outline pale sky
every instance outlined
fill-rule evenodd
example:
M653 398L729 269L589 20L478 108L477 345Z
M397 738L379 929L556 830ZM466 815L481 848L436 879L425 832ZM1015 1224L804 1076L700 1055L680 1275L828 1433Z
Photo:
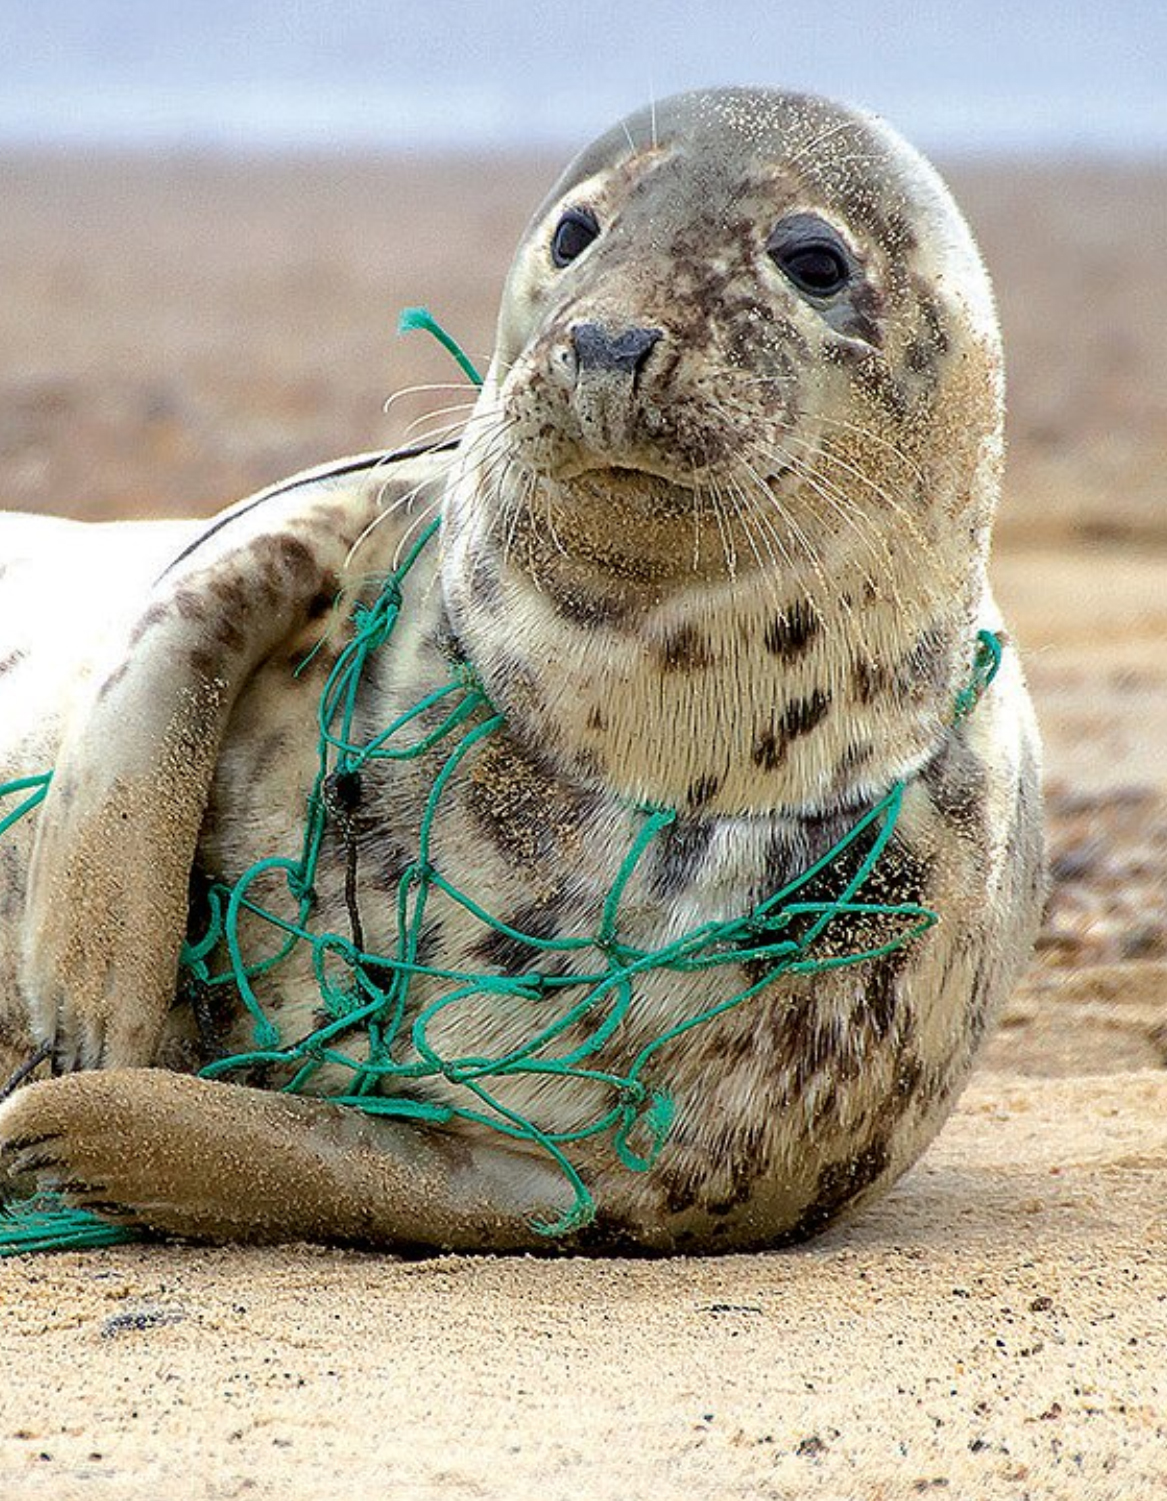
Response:
M683 87L715 83L767 83L833 94L879 110L928 148L1026 146L1167 152L1167 1L979 0L931 5L900 0L725 0L712 4L685 0L327 0L188 0L179 8L152 0L0 0L0 139L198 141L229 146L277 144L556 144L584 139L630 108Z

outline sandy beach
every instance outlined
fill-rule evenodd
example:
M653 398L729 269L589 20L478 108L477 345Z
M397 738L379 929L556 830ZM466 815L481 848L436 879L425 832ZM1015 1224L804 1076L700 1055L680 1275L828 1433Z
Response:
M1167 262L1167 168L1066 165L955 168L948 174L995 276L1010 363L1010 460L994 565L998 594L1030 677L1046 741L1053 893L1031 974L1008 1005L956 1114L926 1158L884 1201L800 1251L656 1263L437 1258L419 1262L294 1246L273 1251L150 1246L0 1262L0 1496L7 1498L547 1498L752 1498L890 1501L921 1495L992 1501L1132 1501L1167 1490L1167 518ZM469 395L449 359L423 336L394 337L397 310L425 303L484 366L501 282L515 239L558 165L534 160L114 157L0 156L0 505L96 518L206 513L299 467L439 429Z

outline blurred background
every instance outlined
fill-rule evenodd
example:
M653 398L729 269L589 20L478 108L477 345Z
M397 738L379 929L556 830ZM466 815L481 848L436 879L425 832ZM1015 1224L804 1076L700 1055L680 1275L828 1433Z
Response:
M819 7L785 0L583 0L572 6L528 0L188 0L180 9L148 0L0 0L0 448L8 505L64 507L99 516L208 506L331 453L393 441L422 407L407 400L382 417L384 398L411 382L452 378L444 355L392 335L399 306L426 302L481 360L489 353L497 291L517 233L568 155L625 112L683 87L748 81L841 96L881 112L942 165L972 219L996 278L1010 346L1016 483L1040 498L1028 518L1062 523L1087 491L1108 496L1096 525L1159 529L1162 492L1147 463L1167 459L1167 374L1156 343L1164 288L1167 10L1160 0L1124 0L1112 7L1058 0L981 0L931 5L894 0L835 0Z
M180 8L148 0L0 0L0 505L98 518L210 510L309 463L386 445L455 416L465 389L422 391L382 410L389 395L412 385L457 382L452 362L421 335L394 336L398 309L425 303L482 365L489 356L499 286L521 227L570 153L626 111L685 86L756 82L838 95L881 112L938 161L970 218L996 282L1008 353L1010 458L994 568L998 590L1024 652L1047 738L1056 884L1038 970L993 1045L1015 1064L1043 1071L1167 1064L1167 756L1167 64L1167 9L1162 0L970 0L952 5L852 0L810 5L783 0L578 0L573 6L522 0L186 0Z

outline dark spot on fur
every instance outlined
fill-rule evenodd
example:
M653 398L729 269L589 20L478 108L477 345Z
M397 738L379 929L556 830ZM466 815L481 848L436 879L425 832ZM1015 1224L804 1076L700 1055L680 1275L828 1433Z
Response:
M473 945L472 954L491 969L511 976L537 972L547 973L550 956L518 938L496 929L491 929ZM554 909L544 902L534 902L519 908L504 919L507 926L538 940L553 940L559 932L558 918Z
M899 994L898 983L905 956L901 949L873 961L866 967L862 1009L878 1042L885 1041L892 1029L896 1017Z
M708 667L712 661L708 644L694 626L685 624L669 632L656 649L657 660L661 670L666 673L689 672Z
M210 680L216 677L219 673L221 662L217 653L204 647L200 646L191 651L188 658L190 666L196 676L204 680Z
M996 966L991 964L983 951L975 967L968 1003L969 1040L973 1048L977 1047L985 1034L990 1017L996 971Z
M804 653L820 630L820 622L809 601L803 600L794 603L767 623L762 637L767 650L787 662L794 661Z
M776 830L771 838L754 907L763 904L779 892L789 888L853 830L872 805L842 806L816 820L806 820L800 828ZM893 906L916 904L926 907L932 874L931 865L911 850L899 836L893 835L872 870L853 894L856 902ZM815 958L828 958L883 946L908 932L918 921L909 915L851 914L834 915L809 948ZM878 819L852 838L823 869L794 888L790 900L811 905L828 905L838 901L861 871L880 832ZM744 948L759 947L787 940L801 942L817 919L817 913L780 919L781 906L770 924L764 915L756 919ZM760 984L774 968L774 958L758 957L741 961L750 985ZM897 949L887 958L901 963L903 950ZM775 1027L784 1032L784 1017L775 1016Z
M709 820L686 819L680 818L663 830L657 837L652 848L652 862L649 868L648 885L651 895L658 900L668 900L692 884L703 863L711 842L714 824Z
M600 732L607 728L607 719L602 709L597 705L593 705L588 713L586 724L589 730Z
M272 544L274 553L280 565L294 579L305 579L312 574L316 567L312 552L303 541L293 536L281 535Z
M757 1121L739 1128L724 1151L715 1154L707 1160L702 1156L690 1166L675 1169L664 1178L665 1207L672 1214L684 1214L693 1210L723 1219L750 1201L760 1180L765 1178L768 1170L765 1122Z
M418 937L415 956L416 962L422 965L432 965L441 951L444 939L443 923L437 919L431 919L424 922Z
M873 1184L887 1168L889 1160L888 1139L876 1129L865 1148L852 1156L827 1165L819 1174L814 1197L801 1214L795 1225L784 1239L794 1242L808 1238L824 1229L862 1192Z
M586 629L607 628L618 628L626 622L631 612L629 601L618 594L605 594L595 590L544 577L541 582L557 613L568 622Z
M250 603L250 596L245 586L236 580L228 578L214 578L209 581L208 587L211 593L235 615L246 613Z
M216 621L213 634L216 643L226 651L234 653L242 651L247 642L247 634L243 627L235 620L228 617L222 617Z
M3 675L17 666L28 654L22 650L18 650L9 653L0 659L0 675Z
M766 772L773 771L782 763L786 753L786 745L778 740L773 727L766 725L756 736L751 753L754 764Z
M713 774L707 774L697 778L690 784L686 794L686 802L689 809L695 811L707 805L717 794L720 789L721 778Z
M905 391L889 370L882 355L863 341L844 337L836 340L825 341L822 347L822 356L825 362L847 370L856 386L891 417L896 423L902 423L908 415L908 400Z
M193 621L200 621L204 619L206 614L206 607L193 590L179 588L174 597L175 606L179 614L183 619Z
M791 743L809 733L821 723L829 710L831 699L829 691L816 688L810 696L790 701L783 710L776 723L762 725L757 732L752 749L752 759L762 770L771 771L783 763Z
M926 290L920 289L918 297L919 323L917 330L906 352L906 364L914 374L921 375L934 372L939 359L949 352L950 340L944 316L938 303Z
M155 626L162 623L168 618L169 612L167 606L161 603L152 604L135 626L131 634L129 643L131 647L137 646L145 635Z
M324 579L320 588L310 601L307 608L307 619L310 621L318 619L331 612L341 592L340 582L336 575L329 573Z
M929 693L946 692L949 685L950 636L938 626L928 626L920 633L909 652L902 658L895 671L895 686L902 694L915 698L926 697Z
M982 828L985 814L986 781L984 768L980 760L968 746L960 729L949 730L942 745L921 770L921 780L938 815L961 832L976 836Z
M893 678L887 668L872 659L856 659L853 670L853 680L855 693L861 703L870 704L892 690Z
M529 875L531 862L559 858L580 835L580 828L595 804L595 793L587 789L566 787L554 767L536 752L508 739L496 737L486 743L474 763L464 791L466 805L479 830L509 862Z
M883 300L877 289L869 282L862 282L854 288L849 297L845 315L837 325L840 331L852 337L860 339L874 348L882 348L883 334L880 322Z
M819 725L829 711L831 696L828 691L816 688L809 697L794 700L785 707L779 720L779 730L783 739L788 742L807 734Z
M392 890L397 888L411 861L410 856L404 847L384 838L384 830L370 831L370 836L360 841L360 855L362 871L372 871L379 886Z

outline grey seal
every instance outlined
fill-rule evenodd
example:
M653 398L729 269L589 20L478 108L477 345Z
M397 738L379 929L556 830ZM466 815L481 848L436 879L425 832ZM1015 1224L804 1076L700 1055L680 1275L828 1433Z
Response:
M316 704L345 639L328 614L337 591L366 608L425 518L441 515L440 539L407 577L397 648L364 677L355 721L366 738L465 670L501 723L449 781L434 859L503 924L487 930L449 896L429 906L416 1007L435 1000L433 971L522 975L537 965L518 938L592 933L649 808L671 812L624 889L622 943L639 953L752 908L806 872L902 783L896 830L859 895L874 908L934 911L929 931L885 950L860 911L834 926L830 943L871 948L865 963L774 975L749 998L687 1032L683 1020L758 982L757 960L647 973L623 1021L589 1057L595 1079L520 1072L494 1081L502 1107L559 1139L597 1212L558 1244L581 1250L725 1250L776 1246L811 1235L888 1186L917 1158L949 1112L995 1009L1026 961L1043 897L1038 735L1013 649L971 713L957 713L981 631L1005 639L985 570L1002 460L1002 357L990 285L969 231L935 170L878 118L810 96L737 89L686 93L626 119L571 163L522 236L502 300L495 355L461 439L446 450L356 458L289 481L204 523L94 527L13 517L0 519L0 781L57 768L43 806L8 832L0 857L0 1064L51 1048L57 1076L24 1085L0 1109L0 1140L9 1170L122 1223L205 1239L312 1239L459 1249L546 1249L545 1225L571 1210L572 1187L548 1155L462 1114L440 1119L460 1087L441 1072L402 1086L419 1116L387 1118L327 1100L342 1085L325 1067L307 1095L281 1092L282 1076L232 1084L199 1077L201 1034L175 985L198 880L234 881L263 856L297 847L316 767ZM382 952L394 942L394 900L439 762L425 754L403 764L367 764L353 807L332 809L313 895L320 922L343 933L359 899L362 950ZM631 1172L605 1136L572 1136L602 1089L671 1029L643 1072L672 1104L672 1124L650 1169ZM497 999L445 1016L453 1053L521 1048L532 1012ZM322 992L309 955L292 954L272 982L272 1007L285 1036L311 1032ZM221 1050L252 1046L252 1017L239 1005L219 1019ZM88 628L68 631L52 601L65 589ZM548 987L591 961L557 950Z

